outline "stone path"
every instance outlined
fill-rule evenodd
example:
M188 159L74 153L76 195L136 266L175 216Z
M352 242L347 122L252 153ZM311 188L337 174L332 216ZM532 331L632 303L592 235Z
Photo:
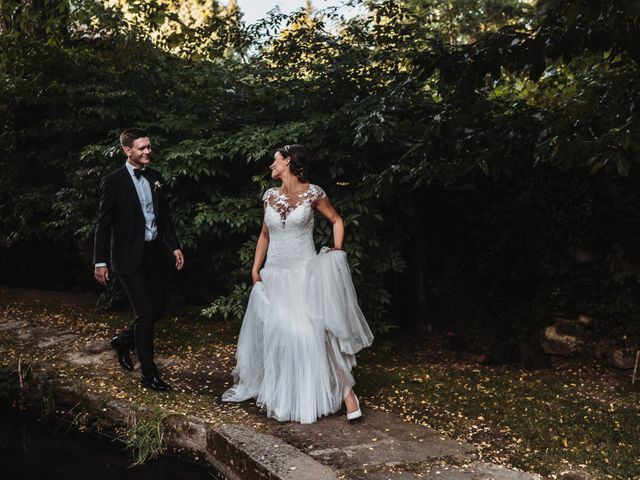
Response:
M238 479L296 479L411 480L415 479L466 480L534 480L542 477L480 462L474 445L462 443L420 425L404 422L399 416L363 408L364 420L351 426L341 414L326 417L311 425L281 423L263 418L264 414L252 404L238 406L245 416L256 417L263 426L259 431L243 422L235 424L232 419L219 426L195 415L170 415L163 420L164 443L168 450L189 458L207 462L219 478ZM14 320L5 316L0 321L0 338L40 351L58 349L64 353L62 358L71 365L93 368L116 362L107 342L92 340L84 342L80 336L62 328L51 328L35 325L27 320ZM140 409L126 398L92 396L80 378L71 383L56 377L57 368L50 365L32 365L31 390L50 389L58 405L72 406L82 403L86 415L105 424L121 425L131 421L132 412ZM14 366L17 360L4 348L0 348L0 366ZM228 372L214 372L222 389L222 379L228 377ZM45 293L41 296L49 302L55 302L56 295ZM159 364L166 366L171 364L172 359L160 357ZM87 297L81 296L79 302L89 303ZM65 301L73 301L73 297L65 294ZM40 295L37 291L28 295Z

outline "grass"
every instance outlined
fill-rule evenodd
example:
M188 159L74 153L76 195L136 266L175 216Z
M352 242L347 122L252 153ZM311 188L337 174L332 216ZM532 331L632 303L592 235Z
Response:
M134 419L131 425L127 430L124 437L126 448L132 452L134 459L132 466L141 465L147 461L158 458L163 452L163 440L162 421L168 416L159 411L150 416Z
M368 407L398 413L407 421L429 426L454 437L477 445L482 459L551 476L567 468L581 466L599 478L630 479L640 477L640 393L630 387L628 375L593 364L553 370L525 371L515 367L481 366L474 358L449 352L437 340L400 339L385 343L378 339L373 348L359 354L356 374L358 393ZM0 331L0 347L14 358L23 357L26 362L46 362L58 368L60 377L86 382L88 390L110 398L125 399L155 411L194 414L217 424L230 422L249 424L260 430L268 423L267 418L244 406L220 404L219 399L234 364L235 343L239 325L196 317L170 316L158 324L156 350L174 362L165 368L166 375L174 385L174 392L151 394L140 386L138 377L124 374L114 362L103 365L98 377L91 367L69 365L56 349L32 350ZM5 295L0 291L0 318L26 320L38 326L49 326L81 333L85 341L105 342L129 321L130 313L102 314L89 309L44 304ZM137 462L161 451L160 421L155 417L140 420L125 436L131 440Z
M446 364L399 362L397 358L409 358L400 354L394 357L374 353L367 362L362 362L357 375L362 393L379 408L401 414L406 420L429 426L453 436L477 444L483 457L495 462L550 476L565 468L579 466L592 472L600 478L640 478L640 395L626 386L622 379L613 372L599 366L542 371L526 371L513 367L490 367L460 363Z
M41 415L45 417L53 416L56 412L57 408L56 402L51 387L48 387L43 393L42 391L40 406Z

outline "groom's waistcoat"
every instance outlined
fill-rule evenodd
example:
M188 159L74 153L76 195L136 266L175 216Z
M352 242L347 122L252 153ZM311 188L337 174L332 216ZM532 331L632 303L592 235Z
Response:
M99 208L94 241L94 263L107 263L114 272L125 275L134 273L139 267L143 258L145 237L145 219L139 197L130 174L125 165L123 167L103 177L100 184ZM145 173L151 188L157 235L156 239L161 239L171 251L180 248L170 219L166 201L162 190L163 182L159 172L145 167Z

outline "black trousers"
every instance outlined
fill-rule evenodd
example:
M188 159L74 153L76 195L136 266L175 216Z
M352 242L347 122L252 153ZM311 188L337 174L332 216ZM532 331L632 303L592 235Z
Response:
M130 350L136 349L143 376L150 378L158 375L157 368L154 362L154 324L163 317L165 309L166 285L166 270L161 249L161 242L157 239L150 242L145 242L145 246L142 263L135 273L128 275L120 275L121 282L128 296L134 312L134 319L127 328L123 330L119 337L120 345Z

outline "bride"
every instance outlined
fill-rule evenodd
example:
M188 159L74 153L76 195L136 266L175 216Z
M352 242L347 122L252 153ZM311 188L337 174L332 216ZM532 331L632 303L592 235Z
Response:
M359 402L353 390L355 381L350 370L356 365L355 353L372 344L373 336L358 305L345 254L342 250L344 227L342 220L321 188L308 182L309 156L307 149L301 145L294 144L278 149L270 166L272 178L281 180L280 188L269 188L263 195L264 221L257 243L252 273L253 285L239 337L236 354L237 364L233 371L234 385L223 394L222 401L239 402L255 397L257 404L266 408L268 416L280 421L315 422L318 417L337 412L345 402L349 422L362 417ZM313 241L314 211L318 211L333 224L334 249L325 247L317 255Z

